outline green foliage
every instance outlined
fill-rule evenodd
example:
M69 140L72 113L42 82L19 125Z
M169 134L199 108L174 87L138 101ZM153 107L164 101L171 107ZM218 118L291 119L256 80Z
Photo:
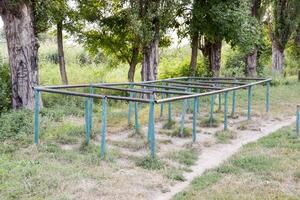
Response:
M245 60L245 54L242 53L237 50L235 51L229 51L232 52L226 55L227 57L224 68L225 68L222 72L222 73L224 76L233 77L243 77L245 74L246 67Z
M141 159L136 162L136 165L145 169L152 170L159 170L163 168L165 164L164 162L156 158L152 158L148 156L146 157Z
M229 143L231 139L235 139L237 134L236 132L229 130L225 130L227 131L222 130L222 131L215 132L217 133L215 135L219 143L223 143L224 144Z
M17 112L10 112L2 114L0 120L0 141L2 142L8 139L11 139L16 140L21 139L25 136L28 135L33 134L33 113L27 110L21 110Z
M192 149L185 149L187 150L182 150L174 152L173 152L168 156L169 158L170 159L178 162L187 166L191 166L192 165L196 162L198 158L198 154L197 154L196 150Z
M6 64L2 64L0 63L0 117L2 113L9 110L11 106L11 84L10 77L9 66ZM1 63L1 54L0 56L0 61Z

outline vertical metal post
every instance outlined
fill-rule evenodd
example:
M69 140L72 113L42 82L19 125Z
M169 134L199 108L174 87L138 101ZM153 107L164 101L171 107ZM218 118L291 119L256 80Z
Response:
M131 119L132 107L132 102L130 101L127 103L129 104L128 113L128 125L130 128L131 123ZM130 98L133 98L133 94L134 93L130 92ZM132 89L134 85L132 83L130 86L131 90Z
M139 132L139 128L138 115L138 103L136 102L134 102L135 116L135 123L134 128L135 126L135 132L138 133ZM134 97L136 97L136 93L135 92Z
M297 106L296 121L296 133L298 137L300 133L300 105Z
M188 108L187 106L187 112L190 113L191 111L191 99L187 99L187 104ZM189 89L186 91L191 92L191 88L187 88Z
M250 120L251 120L251 110L252 104L251 106L252 101L251 103L252 99L252 86L249 86L248 89L248 108L247 119Z
M107 99L105 96L102 100L102 117L101 122L102 120L101 133L101 138L100 155L101 159L103 159L106 153L105 151L106 149L106 133L107 117Z
M270 109L270 84L269 80L266 84L266 112L268 113Z
M148 141L150 145L151 157L154 158L155 158L155 129L154 108L154 102L153 95L150 96L151 100L149 104L150 108L149 109L149 114L148 131Z
M168 102L168 121L171 122L172 120L172 107L171 102ZM171 94L168 94L169 99L171 96Z
M179 132L180 137L183 137L184 127L185 116L188 102L186 98L184 101L183 99L183 107L182 111L180 128L180 134Z
M163 117L164 103L161 103L160 112L160 117ZM162 93L162 98L165 98L165 93ZM165 86L165 84L163 81L162 86ZM163 88L162 89L163 91Z
M228 105L228 92L226 91L224 95L224 130L227 130L228 123L227 122L228 120L227 119Z
M39 110L40 108L39 109L40 104L39 106L40 96L40 90L39 92L36 88L34 91L35 96L34 97L35 101L34 114L34 143L37 144L39 143Z
M195 99L194 97L194 102L193 117L193 133L192 138L194 143L196 140L196 126L197 114L197 110L198 102L199 98L197 96Z
M200 102L200 97L197 97L197 113L199 113L200 109L199 110ZM197 93L200 93L200 89L197 89Z
M232 93L232 110L231 115L233 118L235 114L236 102L236 90L233 90Z
M210 104L210 116L209 121L210 119L210 126L212 126L213 122L213 117L214 107L215 95L211 95Z
M93 126L93 105L94 99L92 98L90 98L90 108L89 106L90 110L89 114L90 113L89 117L90 119L89 118L90 124L90 128L89 126L90 132L90 134ZM92 85L90 85L90 94L94 94L94 89Z
M85 99L85 125L86 139L86 143L89 144L90 140L90 126L91 128L90 121L90 100L87 96Z

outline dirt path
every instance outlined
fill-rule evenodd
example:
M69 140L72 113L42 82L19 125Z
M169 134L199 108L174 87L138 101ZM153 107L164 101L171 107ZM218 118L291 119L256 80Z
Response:
M201 153L198 160L194 166L192 166L192 172L185 174L186 181L178 183L170 188L169 192L165 193L156 193L158 194L151 199L160 200L166 200L170 199L177 193L185 189L191 182L195 177L199 176L204 173L208 169L215 168L226 160L234 154L237 153L242 146L248 143L253 142L271 133L276 131L276 130L289 125L295 120L292 116L283 120L277 119L271 119L267 120L261 125L259 130L240 130L239 133L240 136L233 140L231 140L230 144L217 144L212 146L208 148L204 148Z

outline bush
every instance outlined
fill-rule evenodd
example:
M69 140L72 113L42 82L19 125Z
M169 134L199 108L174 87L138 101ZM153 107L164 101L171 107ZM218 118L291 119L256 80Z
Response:
M4 141L7 139L17 139L21 138L25 135L33 134L33 113L27 110L20 110L16 112L11 112L5 113L1 116L0 121L0 141Z
M224 72L223 70L223 75L229 77L241 77L245 76L245 71L246 67L245 62L245 55L242 53L236 50L229 53L225 63Z
M58 64L59 62L59 57L57 52L51 52L49 53L45 56L45 57L47 61L53 64Z
M10 73L8 64L0 64L0 115L4 112L9 110L11 107L11 88Z

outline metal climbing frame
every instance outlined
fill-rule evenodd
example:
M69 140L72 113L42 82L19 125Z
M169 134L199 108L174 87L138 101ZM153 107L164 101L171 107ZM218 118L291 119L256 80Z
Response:
M85 122L86 142L89 143L92 126L93 102L94 99L102 99L101 132L100 155L103 159L106 152L106 137L107 115L107 106L109 100L125 101L129 102L128 117L128 124L131 125L131 116L134 108L134 127L137 133L139 131L138 114L138 103L149 104L148 136L147 137L150 148L151 156L155 158L155 106L160 104L160 116L163 116L164 105L168 103L168 121L172 122L172 102L183 100L183 107L180 124L180 131L179 135L183 135L185 115L186 111L190 109L193 100L193 110L192 139L194 143L196 140L196 124L197 117L200 111L200 97L210 96L210 124L213 120L215 96L218 95L219 99L219 110L221 110L221 99L223 94L224 100L224 131L228 126L228 95L232 91L232 106L231 115L235 115L236 101L236 91L244 89L248 90L247 115L248 120L251 120L252 98L252 94L253 86L258 85L266 85L266 112L270 111L270 78L251 78L205 77L181 77L174 78L151 81L129 83L109 83L87 84L70 85L48 86L42 86L34 87L35 93L34 131L34 141L37 145L39 141L39 102L41 92L52 93L66 95L76 96L85 98ZM108 93L117 90L119 95L112 95ZM72 91L75 89L83 89L85 92Z

